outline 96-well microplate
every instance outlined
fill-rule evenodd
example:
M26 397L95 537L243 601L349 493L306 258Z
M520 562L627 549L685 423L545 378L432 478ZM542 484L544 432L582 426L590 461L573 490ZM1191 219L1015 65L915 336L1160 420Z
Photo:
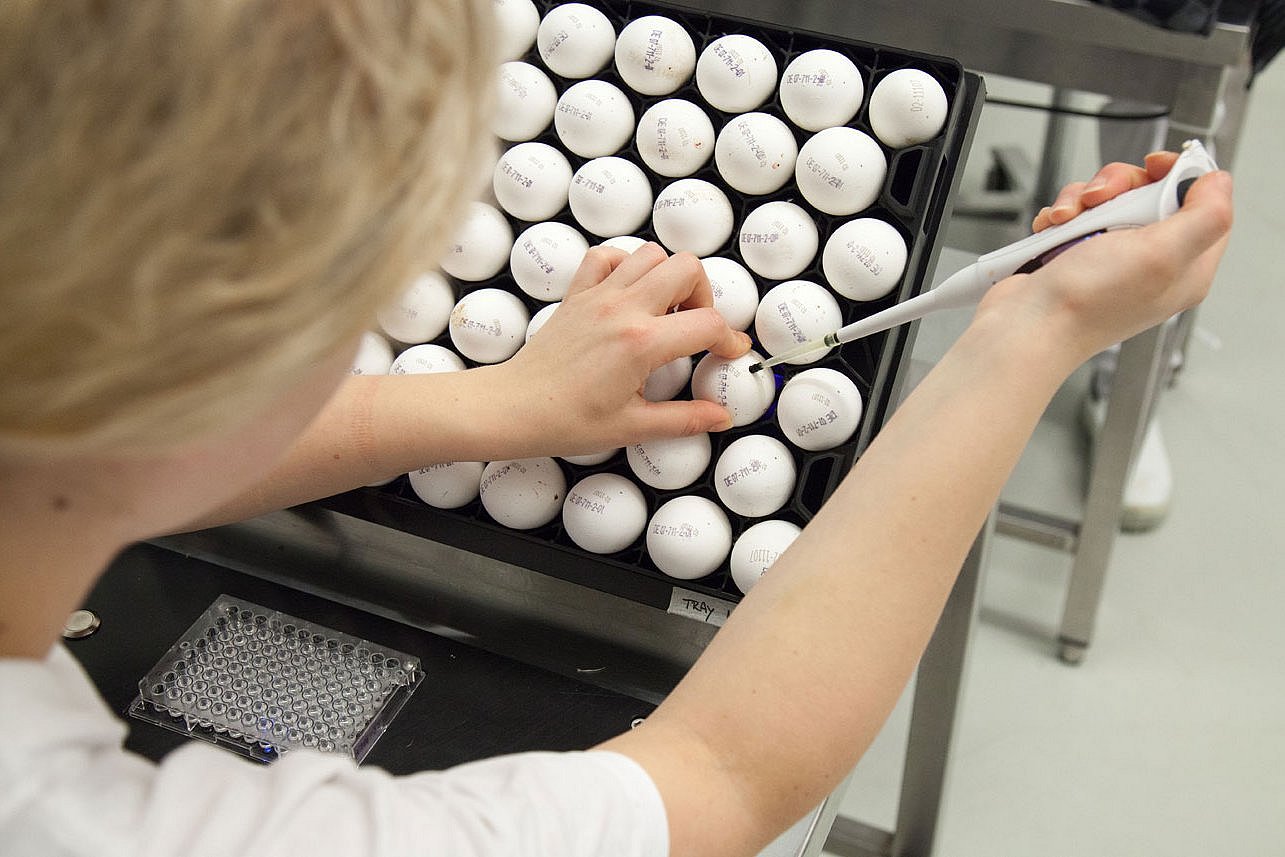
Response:
M270 761L290 749L305 748L345 754L361 762L424 677L420 662L409 655L222 594L170 649L139 684L140 692L128 710L134 717L229 748L258 761Z

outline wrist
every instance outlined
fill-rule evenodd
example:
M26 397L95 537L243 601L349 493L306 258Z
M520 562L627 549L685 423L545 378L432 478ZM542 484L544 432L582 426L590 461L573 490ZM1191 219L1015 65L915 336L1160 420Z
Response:
M1038 375L1059 386L1073 372L1101 349L1091 344L1078 325L1070 309L1048 301L1022 301L990 300L989 296L979 307L961 342L973 352L973 357L994 368L1006 367L1028 376ZM1025 284L1018 282L1010 285L1019 289ZM998 284L997 289L1011 284Z

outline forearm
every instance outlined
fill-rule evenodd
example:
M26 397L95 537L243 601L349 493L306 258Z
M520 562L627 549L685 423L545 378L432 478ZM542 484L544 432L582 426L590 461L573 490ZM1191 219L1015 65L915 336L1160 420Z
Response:
M512 401L513 394L499 367L484 367L463 372L383 376L355 376L348 378L279 463L258 485L192 526L199 527L235 521L382 481L432 464L453 461L483 461L536 454L533 438L542 433L535 417Z
M733 816L702 829L674 830L675 845L701 854L746 853L820 801L848 772L880 728L918 660L963 559L1046 404L1079 359L1064 354L1045 337L991 323L976 322L905 403L800 538L745 599L693 669L644 727L614 741L612 747L637 756L663 786L677 784L679 798L710 806L697 791L711 783L696 783L666 746L686 746L725 773L712 786L746 790Z

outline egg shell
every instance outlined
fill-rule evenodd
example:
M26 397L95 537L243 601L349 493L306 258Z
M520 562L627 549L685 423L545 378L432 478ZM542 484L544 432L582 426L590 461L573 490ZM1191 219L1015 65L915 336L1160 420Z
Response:
M656 174L670 178L689 176L705 165L713 154L716 140L713 124L703 109L690 101L679 99L668 99L650 106L640 118L635 136L637 150L644 163Z
M779 95L782 108L791 121L805 131L820 131L826 128L846 125L856 116L864 97L864 84L859 68L846 56L831 49L817 49L803 53L790 62L781 76Z
M821 212L834 216L852 215L869 207L878 199L887 175L887 159L877 142L859 129L837 127L821 131L805 142L800 150L795 169L795 182L805 199Z
M533 65L519 61L505 62L500 68L496 80L497 101L491 115L491 130L497 137L510 142L531 141L545 130L553 119L557 101L557 91L545 72Z
M588 161L576 171L571 181L569 202L573 216L588 232L601 237L611 237L631 234L645 224L652 209L653 201L650 183L643 171L630 161L617 157L603 157Z
M429 506L440 509L457 509L477 499L484 466L483 462L455 462L438 464L409 473L408 479L414 493Z
M566 206L572 173L570 164L563 154L548 144L537 142L524 142L512 147L501 156L495 167L492 185L495 198L506 212L518 219L533 222L549 220Z
M698 256L711 256L725 245L733 230L733 211L726 195L716 186L703 180L690 178L677 180L661 190L657 196L653 207L652 224L659 240L672 252L691 252Z
M829 285L839 294L852 300L869 301L881 298L893 291L900 281L906 265L908 253L906 241L895 227L878 218L860 218L843 224L832 233L822 254L822 270Z
M783 507L793 493L797 477L797 468L792 454L785 444L771 436L754 434L742 437L733 442L723 451L715 465L714 484L720 501L732 511L744 517L761 517L775 513Z
M667 95L678 89L692 76L696 61L695 45L687 31L681 24L667 17L650 15L633 20L623 28L617 38L615 48L615 67L621 78L631 88L642 95L653 96Z
M644 384L642 395L647 401L656 402L672 400L686 386L692 374L692 359L687 356L681 356L656 368L649 374Z
M641 490L627 478L616 474L602 473L587 476L571 488L563 504L562 521L566 534L580 547L595 554L613 554L625 549L635 542L646 527L648 515L647 502Z
M777 191L792 178L799 150L793 133L785 123L770 114L754 112L740 115L730 120L717 135L715 146L715 162L720 174L731 187L746 194L761 195Z
M464 370L466 366L458 355L449 349L442 346L429 343L412 346L401 353L394 361L389 370L389 375L428 374Z
M907 68L890 73L876 84L871 95L868 116L873 131L882 142L893 148L900 148L925 142L937 136L944 126L948 111L948 99L940 83L930 74L919 69Z
M539 12L532 0L493 0L493 9L495 16L494 36L496 44L496 56L501 61L518 59L527 53L534 43L540 21Z
M771 96L777 85L777 65L771 51L757 39L743 34L732 34L716 39L705 48L697 61L695 74L697 86L703 98L713 107L727 113L742 113L756 110Z
M814 452L831 449L848 441L859 425L863 410L862 396L855 383L841 372L826 367L816 367L799 373L788 380L778 399L776 417L782 432L786 439L801 449Z
M626 145L635 129L633 108L628 98L618 87L602 80L585 80L571 86L558 99L553 118L556 133L565 147L576 155L587 158L595 158L614 154Z
M384 375L388 373L394 359L392 348L386 339L378 333L367 331L362 334L357 351L350 365L350 375Z
M524 342L529 315L525 305L513 293L495 288L485 288L471 293L462 298L451 312L449 328L452 345L465 357L476 362L490 364L502 362L512 356Z
M567 488L565 476L559 465L551 457L489 462L483 471L479 487L479 495L486 512L499 523L512 529L529 530L542 526L555 519L561 509Z
M519 289L540 301L560 301L565 295L588 250L588 241L574 228L559 222L545 222L530 226L519 235L513 245L510 257L510 272Z
M708 466L712 456L712 443L707 432L683 437L655 439L634 444L626 447L626 457L631 470L639 480L650 487L662 490L676 490L688 487L700 477Z
M660 507L652 517L646 528L646 546L649 557L662 572L677 579L692 580L707 576L719 568L730 552L732 537L731 527L726 515L714 502L701 496L689 495L672 499Z
M713 304L731 328L744 332L753 321L759 301L758 287L752 275L740 263L725 257L707 257L701 261L710 284L713 297Z
M401 343L412 344L427 342L441 335L446 328L452 309L456 301L454 289L448 281L436 272L428 272L415 278L395 301L378 311L377 320L381 329L391 338Z
M801 528L790 522L782 520L767 520L755 524L744 531L734 544L729 559L729 568L734 582L741 592L747 594L802 532Z
M743 426L754 422L764 415L775 397L775 382L771 372L750 372L749 367L765 358L752 350L741 356L730 360L708 353L699 361L693 373L692 382L692 397L712 401L725 407L731 414L734 426Z
M738 240L741 257L750 269L767 279L786 280L796 277L811 264L816 255L819 239L816 224L803 208L791 202L775 201L760 206L749 213L742 224Z
M539 54L545 65L556 74L569 79L587 78L602 70L613 57L615 42L615 32L608 18L598 9L579 3L567 3L553 8L542 20L537 30L536 43Z
M488 279L499 273L508 261L513 241L513 232L507 220L499 210L486 203L477 201L470 203L464 219L441 261L441 267L448 274L457 279L469 282L476 282Z
M603 452L579 455L572 455L562 456L563 460L573 465L589 467L598 465L606 462L616 455L620 451L618 448Z
M555 302L543 307L534 314L529 321L525 335L525 341L529 342L534 335L545 325L559 306L561 302Z
M616 236L602 241L600 246L609 247L621 250L627 254L631 254L646 243L644 238L633 236Z
M775 356L805 343L821 338L842 326L843 318L839 303L829 290L815 283L802 280L792 280L775 286L764 295L756 313L755 330L757 340L768 353ZM828 354L830 349L819 349L786 362L795 365L817 362Z

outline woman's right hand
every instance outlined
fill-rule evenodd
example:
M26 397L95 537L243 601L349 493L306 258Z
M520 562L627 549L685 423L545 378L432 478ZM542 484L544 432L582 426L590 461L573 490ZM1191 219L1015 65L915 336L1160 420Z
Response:
M1218 171L1202 176L1190 189L1180 210L1165 220L1136 229L1112 231L1076 245L1030 275L1016 275L997 284L979 305L979 317L997 313L1000 323L1014 323L1027 318L1047 327L1079 362L1202 301L1207 293L1226 245L1232 222L1232 181L1226 172ZM1104 166L1090 182L1067 184L1053 205L1041 211L1033 223L1035 231L1061 223L1128 190L1164 178L1178 156L1172 153L1155 153L1140 167L1117 163Z

